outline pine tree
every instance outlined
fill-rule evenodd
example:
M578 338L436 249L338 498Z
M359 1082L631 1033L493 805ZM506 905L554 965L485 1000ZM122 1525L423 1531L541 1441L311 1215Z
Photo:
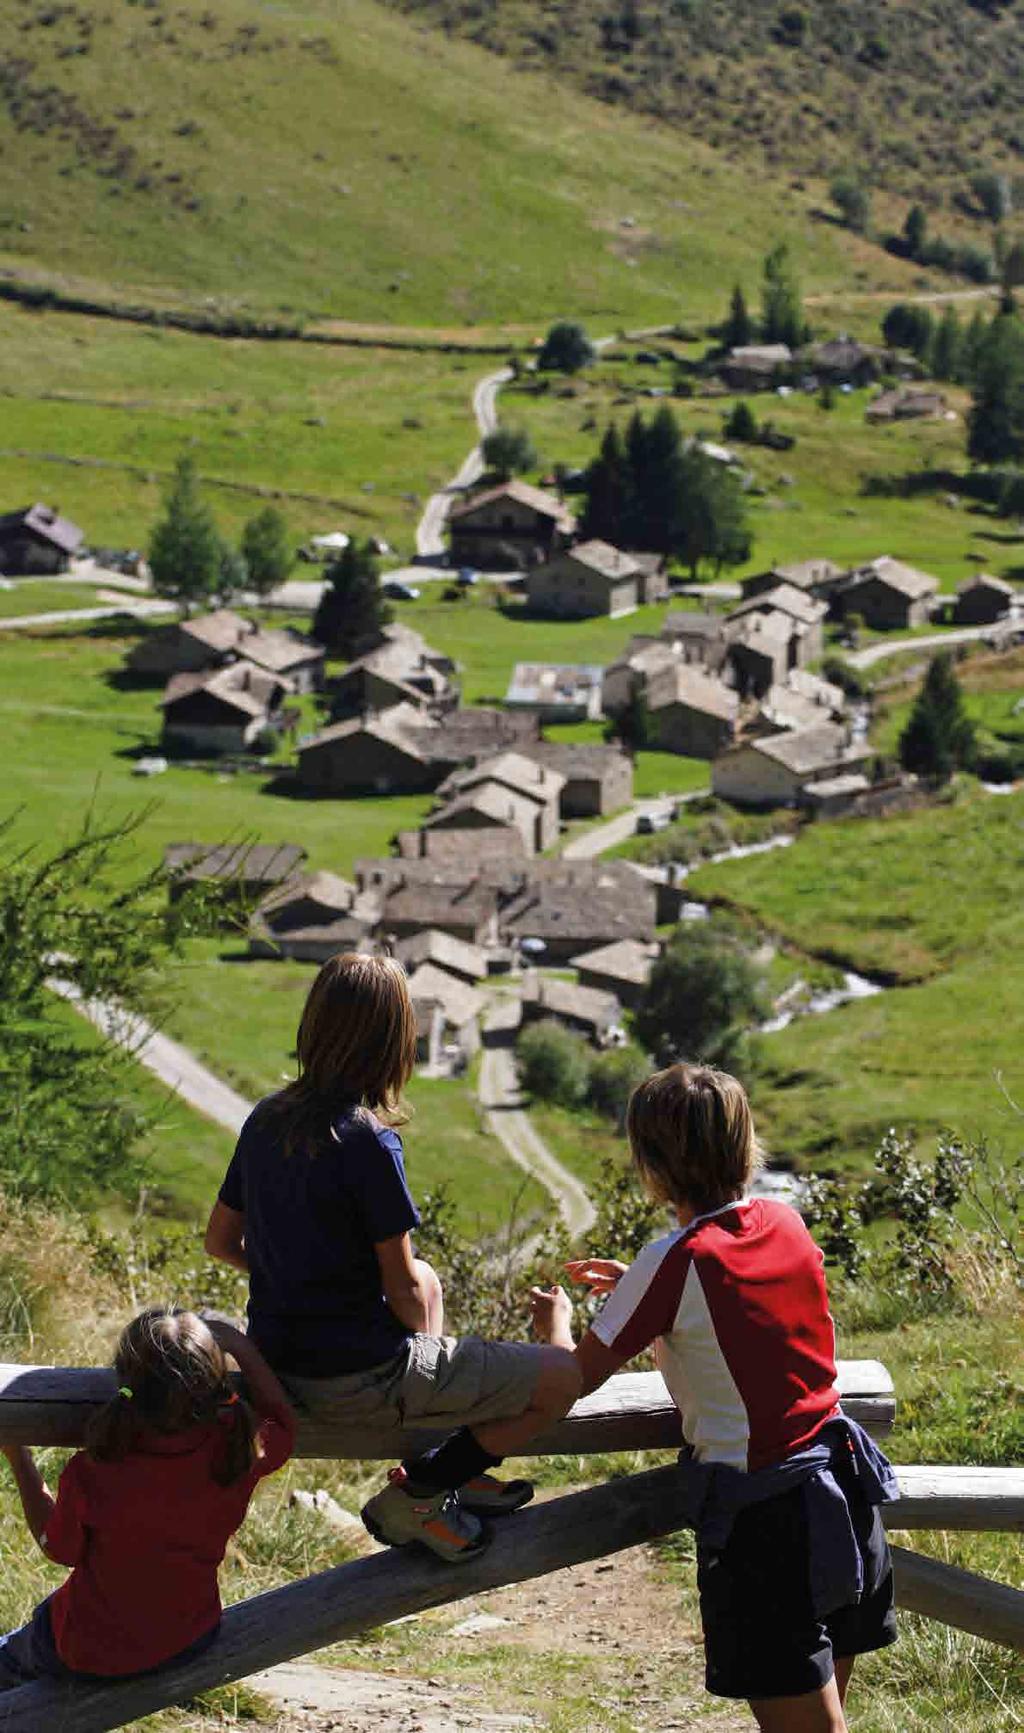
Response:
M369 543L360 544L353 540L326 572L327 583L315 616L312 636L338 655L349 656L354 654L360 641L374 636L391 616L381 596L377 559Z
M781 242L765 258L763 268L762 309L762 338L767 343L781 343L796 349L804 339L804 325L801 294L787 244Z
M214 520L201 496L194 461L186 452L178 461L174 478L166 496L164 515L152 532L149 549L149 562L153 588L158 595L178 601L187 612L194 606L208 601L217 594L220 585L222 547Z
M723 345L727 350L748 345L753 341L754 328L741 285L737 283L733 289L728 316L722 328L721 339Z
M959 317L954 306L948 305L935 331L931 353L931 370L937 380L954 382L960 378L964 352L964 339Z
M676 539L683 470L683 443L678 421L670 408L662 404L645 430L643 468L632 478L643 512L643 541L632 544L665 554L671 551Z
M647 466L648 430L639 412L634 412L626 428L625 448L629 488L623 523L623 540L625 547L653 549L653 545L648 538L647 501L644 479Z
M694 580L698 577L701 564L708 560L717 572L725 566L741 563L749 557L751 544L745 497L736 477L697 446L690 446L683 455L675 529L672 551L687 565Z
M921 205L915 204L909 209L904 225L903 238L906 255L912 260L922 260L927 240L927 216Z
M581 530L584 537L601 539L617 546L628 546L627 532L635 516L632 504L632 479L625 446L617 426L611 423L603 437L598 455L588 468L586 483L586 503L582 517Z
M975 755L975 729L965 710L962 691L948 654L943 653L931 659L926 676L899 741L900 761L904 768L930 780L947 781L955 769L970 767Z
M286 521L280 511L272 506L267 506L245 523L241 541L241 551L247 565L249 586L260 596L265 596L286 581L292 564L292 556Z
M975 312L966 328L963 339L961 363L961 376L964 382L973 387L977 377L980 361L988 331L988 322L980 309Z
M1024 326L1012 315L1002 315L993 320L986 333L975 368L972 405L968 418L968 455L976 461L992 464L1019 461L1024 454Z

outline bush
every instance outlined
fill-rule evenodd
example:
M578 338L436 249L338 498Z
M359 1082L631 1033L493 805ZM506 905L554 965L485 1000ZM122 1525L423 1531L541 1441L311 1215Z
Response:
M738 442L755 443L758 438L758 424L755 416L747 401L740 400L735 406L724 423L725 436Z
M558 321L550 327L537 359L537 368L573 374L593 362L596 356L596 351L583 326L573 321Z
M586 1101L590 1079L591 1051L586 1041L553 1020L544 1020L527 1026L520 1035L516 1047L516 1062L521 1086L527 1093L568 1108L580 1107Z
M588 1100L593 1109L604 1117L613 1120L620 1131L624 1129L628 1099L633 1090L649 1073L651 1068L646 1055L637 1046L629 1045L599 1053L591 1060L588 1088Z
M835 655L825 656L821 666L822 678L840 687L847 697L857 699L864 697L868 689L863 677L857 668L844 658Z
M635 1013L635 1029L640 1040L662 1064L683 1060L742 1067L747 1057L746 1032L766 1015L767 1008L761 975L741 943L709 921L679 926L664 953L654 965L645 997Z

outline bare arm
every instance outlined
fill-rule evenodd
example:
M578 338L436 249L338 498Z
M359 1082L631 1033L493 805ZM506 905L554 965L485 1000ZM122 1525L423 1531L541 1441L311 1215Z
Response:
M578 1346L574 1342L571 1326L571 1305L562 1288L555 1287L550 1290L535 1288L531 1290L529 1300L534 1333L541 1340L574 1353L581 1379L580 1396L586 1395L601 1385L627 1362L629 1357L605 1346L591 1329L586 1332ZM618 1280L623 1268L607 1260L607 1267L602 1267L601 1274Z
M11 1467L20 1497L26 1523L35 1540L40 1543L57 1503L35 1462L31 1450L26 1446L4 1446L3 1451Z
M259 1414L269 1417L290 1412L290 1402L284 1388L255 1345L245 1334L226 1321L218 1318L206 1318L208 1327L222 1349L235 1360L245 1381L247 1392L253 1406Z
M246 1273L250 1270L244 1247L244 1234L245 1218L243 1214L230 1208L218 1199L212 1210L204 1238L204 1249L209 1256Z
M430 1314L428 1293L423 1283L414 1255L410 1236L407 1232L375 1244L384 1296L390 1309L405 1327L415 1333L429 1333Z

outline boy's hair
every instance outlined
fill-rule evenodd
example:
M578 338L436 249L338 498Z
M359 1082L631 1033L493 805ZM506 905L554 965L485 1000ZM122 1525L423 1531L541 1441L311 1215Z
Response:
M93 1459L109 1462L121 1460L140 1446L140 1435L147 1431L173 1436L201 1424L213 1425L225 1413L224 1442L211 1470L216 1481L227 1487L251 1469L259 1456L256 1421L248 1403L231 1391L225 1355L206 1324L194 1313L172 1307L150 1307L137 1316L123 1329L115 1354L114 1369L119 1385L118 1395L90 1419L85 1446Z
M652 1075L634 1089L627 1108L627 1131L633 1159L646 1188L658 1201L690 1207L700 1212L718 1207L740 1197L763 1160L747 1097L742 1085L731 1075L706 1066L679 1063Z
M400 1095L414 1069L417 1039L416 1021L403 966L393 957L348 952L335 955L320 968L307 997L296 1038L299 1076L280 1093L274 1106L288 1117L287 1150L323 1143L338 1112L354 1102L398 1119Z

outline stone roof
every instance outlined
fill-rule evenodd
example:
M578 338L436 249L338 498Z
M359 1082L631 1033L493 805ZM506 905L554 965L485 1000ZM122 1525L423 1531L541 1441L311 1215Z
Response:
M223 653L239 648L243 640L255 631L250 623L231 610L221 609L207 614L200 615L181 621L178 626L182 633L199 641L211 649Z
M619 941L580 954L570 959L570 966L623 981L635 986L644 986L648 982L657 947L628 939Z
M956 595L965 595L980 590L995 591L1001 595L1013 597L1018 593L1014 584L996 576L986 573L979 573L962 581L957 587Z
M436 928L428 928L407 939L400 941L396 947L396 955L409 972L424 962L434 964L451 972L483 980L488 974L487 956L482 948Z
M812 727L773 735L751 742L751 749L779 763L796 774L801 775L827 770L849 761L861 761L870 756L872 749L865 743L859 749L850 745L845 728L830 722L821 722Z
M247 634L239 647L245 659L270 672L284 673L313 661L322 661L327 654L323 646L296 633L283 630L262 628Z
M739 710L739 701L737 693L718 679L688 664L677 664L654 675L649 684L647 702L650 712L655 713L675 704L730 722L735 721Z
M661 630L661 639L666 640L685 638L698 638L708 640L719 640L725 633L725 618L721 615L698 611L676 611L666 614Z
M68 556L75 555L84 542L84 532L74 523L43 504L37 503L27 508L0 515L0 537L6 533L28 530L40 539L46 541Z
M422 962L408 978L409 996L419 1002L437 1002L441 1007L446 1023L458 1030L482 1014L487 1002L483 994L445 969L431 962Z
M621 863L551 862L531 862L522 891L510 900L500 917L500 926L512 937L534 936L546 940L570 938L584 945L598 941L610 942L619 937L651 939L655 930L656 894L653 886L622 863L620 871L612 870ZM544 873L543 868L561 866L562 872ZM590 872L570 869L590 866Z
M168 874L193 881L227 880L240 878L247 882L263 882L269 887L292 877L306 858L306 848L293 844L209 844L188 842L169 845L164 851L163 864Z
M843 575L844 569L831 560L820 558L772 567L770 573L779 583L804 591L820 584L831 584Z
M426 830L444 826L450 827L453 822L477 814L490 823L517 828L519 819L526 813L535 812L536 806L522 806L529 797L516 790L512 790L497 782L488 780L476 784L448 800L424 820L422 828Z
M364 735L385 742L420 763L427 763L428 756L419 737L422 731L432 726L412 704L401 703L385 711L365 717L353 717L331 724L303 743L299 750L300 755Z
M543 741L526 748L526 755L558 772L567 781L588 778L601 779L608 770L629 756L618 744L558 742Z
M292 878L275 890L260 903L259 912L271 922L290 907L308 898L344 914L351 909L357 894L355 884L327 871L317 871Z
M496 894L492 887L479 882L455 885L412 882L394 890L386 896L379 924L386 931L390 923L412 924L424 928L442 925L454 917L479 923L492 915L496 907Z
M637 575L643 568L633 556L600 539L591 539L574 546L563 556L612 582L618 582Z
M848 772L807 782L804 786L804 794L822 800L866 792L871 786L867 777L857 772Z
M461 874L467 881L484 867L497 862L505 873L510 857L526 857L526 844L520 829L510 830L504 827L465 829L453 828L430 828L400 831L397 837L398 855L405 862L429 862L444 868L450 875Z
M448 514L449 522L456 522L469 516L479 508L505 498L511 499L560 524L573 523L572 515L557 496L517 479L513 479L477 493L466 500L455 505Z
M509 750L469 767L455 771L445 780L438 792L443 795L463 793L486 783L499 784L542 805L557 799L565 784L564 776L533 757Z
M622 1014L620 1002L613 993L539 975L531 971L524 977L521 994L524 1005L530 1003L556 1017L561 1017L588 1025L598 1031L618 1022Z
M795 633L804 629L789 615L777 610L763 613L751 612L738 621L734 622L730 635L733 644L738 644L755 651L759 649L769 656L773 656L778 649L787 646Z
M828 610L827 603L811 596L796 586L783 582L774 588L751 597L739 604L728 616L730 622L741 619L749 615L774 611L782 613L802 624L813 625L824 619Z
M844 589L844 595L866 581L878 580L912 601L919 600L936 593L939 587L938 579L885 554L853 570Z
M264 716L280 693L295 690L288 677L268 673L245 660L203 673L179 673L171 676L159 703L166 713L171 707L200 693L204 693L253 720Z

